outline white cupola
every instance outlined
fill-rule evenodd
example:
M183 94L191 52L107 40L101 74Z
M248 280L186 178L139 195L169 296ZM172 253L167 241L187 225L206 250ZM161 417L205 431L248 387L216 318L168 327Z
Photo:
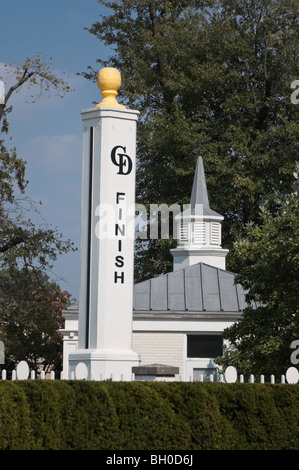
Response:
M173 269L175 271L201 262L225 270L225 259L229 250L226 250L221 247L221 228L224 217L211 209L210 209L205 177L202 157L198 157L190 202L190 206L180 214L176 216L178 239L178 247L171 250L174 264Z

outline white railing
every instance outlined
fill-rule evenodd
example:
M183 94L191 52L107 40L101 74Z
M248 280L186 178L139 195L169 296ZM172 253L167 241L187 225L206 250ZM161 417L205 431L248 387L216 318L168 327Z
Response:
M26 361L21 361L18 365L16 369L12 371L11 378L11 380L26 380L30 378L30 379L34 380L37 378L36 373L34 370L30 370L28 365ZM52 371L48 374L47 375L44 370L39 373L40 379L44 379L49 378L53 381L56 377L57 378L54 371ZM4 368L4 370L2 370L1 375L2 380L7 380L7 372Z
M210 374L209 378L208 379L203 375L199 375L199 380L195 380L201 382L209 382L228 383L233 383L226 380L224 374L220 374L216 379L214 374ZM257 383L259 380L259 383L266 383L265 381L265 377L264 375L260 375L257 381L255 377L252 373L249 377L248 383ZM245 379L243 374L239 374L239 382L241 383L245 383ZM286 377L285 375L281 375L280 380L282 384L286 384ZM276 383L274 375L270 375L270 381L271 385ZM191 382L196 381L191 377L193 376L189 376L189 381ZM181 378L179 380L183 381Z
M199 375L199 382L210 381L208 382L229 383L235 383L239 380L239 383L245 383L244 375L242 374L238 375L237 369L230 365L224 372L215 378L215 374L210 374L208 380L206 378L203 374ZM28 364L25 361L21 361L18 365L16 369L12 371L11 380L25 380L29 379L33 380L37 379L37 375L35 371L30 371ZM279 380L281 384L297 384L299 381L299 371L294 367L289 367L287 370L285 375L281 375ZM47 375L43 370L39 374L39 378L43 380L47 378L54 381L56 378L64 379L62 372L58 378L53 370ZM266 383L264 375L260 375L257 380L253 374L249 374L249 379L247 383ZM7 370L2 370L1 376L2 380L7 380ZM277 383L274 375L270 375L270 383L273 384ZM137 377L136 379L132 373L132 381L136 380L143 380ZM190 374L189 379L190 383L194 381L192 376ZM178 381L184 381L181 375L178 379ZM110 381L116 379L111 375ZM74 374L70 379L74 380ZM161 376L158 380L164 380ZM122 381L122 376L120 380Z
M225 374L221 374L215 379L214 374L210 374L209 379L210 382L214 382L214 381L222 383L234 383L238 381L238 375L237 370L232 366L228 366L224 373ZM294 367L289 367L287 370L285 375L280 375L280 383L285 384L285 383L292 384L297 384L299 380L299 374L298 370ZM254 375L250 373L249 378L249 383L255 383L256 379ZM260 374L259 378L259 382L263 384L265 383L265 376ZM244 375L240 373L239 378L239 383L245 383ZM270 383L275 385L276 380L274 375L270 375ZM204 375L199 375L199 381L202 382L204 381ZM189 381L193 381L191 376Z
M25 378L19 377L16 370L14 370L12 371L11 380L25 380L30 378L30 379L34 380L37 378L36 375L35 371L31 371L29 376ZM39 375L40 375L39 379L46 379L46 377L52 379L50 380L54 380L57 378L55 373L56 372L52 371L48 374L47 374L43 371L41 371ZM7 380L7 372L6 370L2 370L1 375L1 379L3 380Z

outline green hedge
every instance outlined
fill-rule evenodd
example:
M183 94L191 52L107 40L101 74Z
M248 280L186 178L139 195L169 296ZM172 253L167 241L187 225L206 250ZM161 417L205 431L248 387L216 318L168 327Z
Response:
M125 383L113 382L55 381L0 381L0 450L283 450L299 450L299 386L292 385L194 383L140 382Z

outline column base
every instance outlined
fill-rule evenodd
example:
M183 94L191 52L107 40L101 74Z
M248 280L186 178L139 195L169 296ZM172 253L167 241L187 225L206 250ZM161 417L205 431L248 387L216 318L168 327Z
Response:
M132 371L132 367L137 367L140 363L140 358L138 354L130 350L118 350L89 349L85 350L78 350L69 354L69 375L68 379L85 380L92 380L99 381L103 380L124 381L130 381L134 380Z

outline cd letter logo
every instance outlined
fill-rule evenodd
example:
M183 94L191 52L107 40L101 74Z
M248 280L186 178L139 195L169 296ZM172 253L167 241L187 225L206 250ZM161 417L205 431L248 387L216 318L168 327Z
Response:
M118 146L116 146L112 149L111 154L111 160L113 164L117 166L119 170L117 174L124 175L129 175L132 170L132 161L130 157L125 153L126 151L126 147ZM124 153L117 152L118 148L119 149L123 150Z

